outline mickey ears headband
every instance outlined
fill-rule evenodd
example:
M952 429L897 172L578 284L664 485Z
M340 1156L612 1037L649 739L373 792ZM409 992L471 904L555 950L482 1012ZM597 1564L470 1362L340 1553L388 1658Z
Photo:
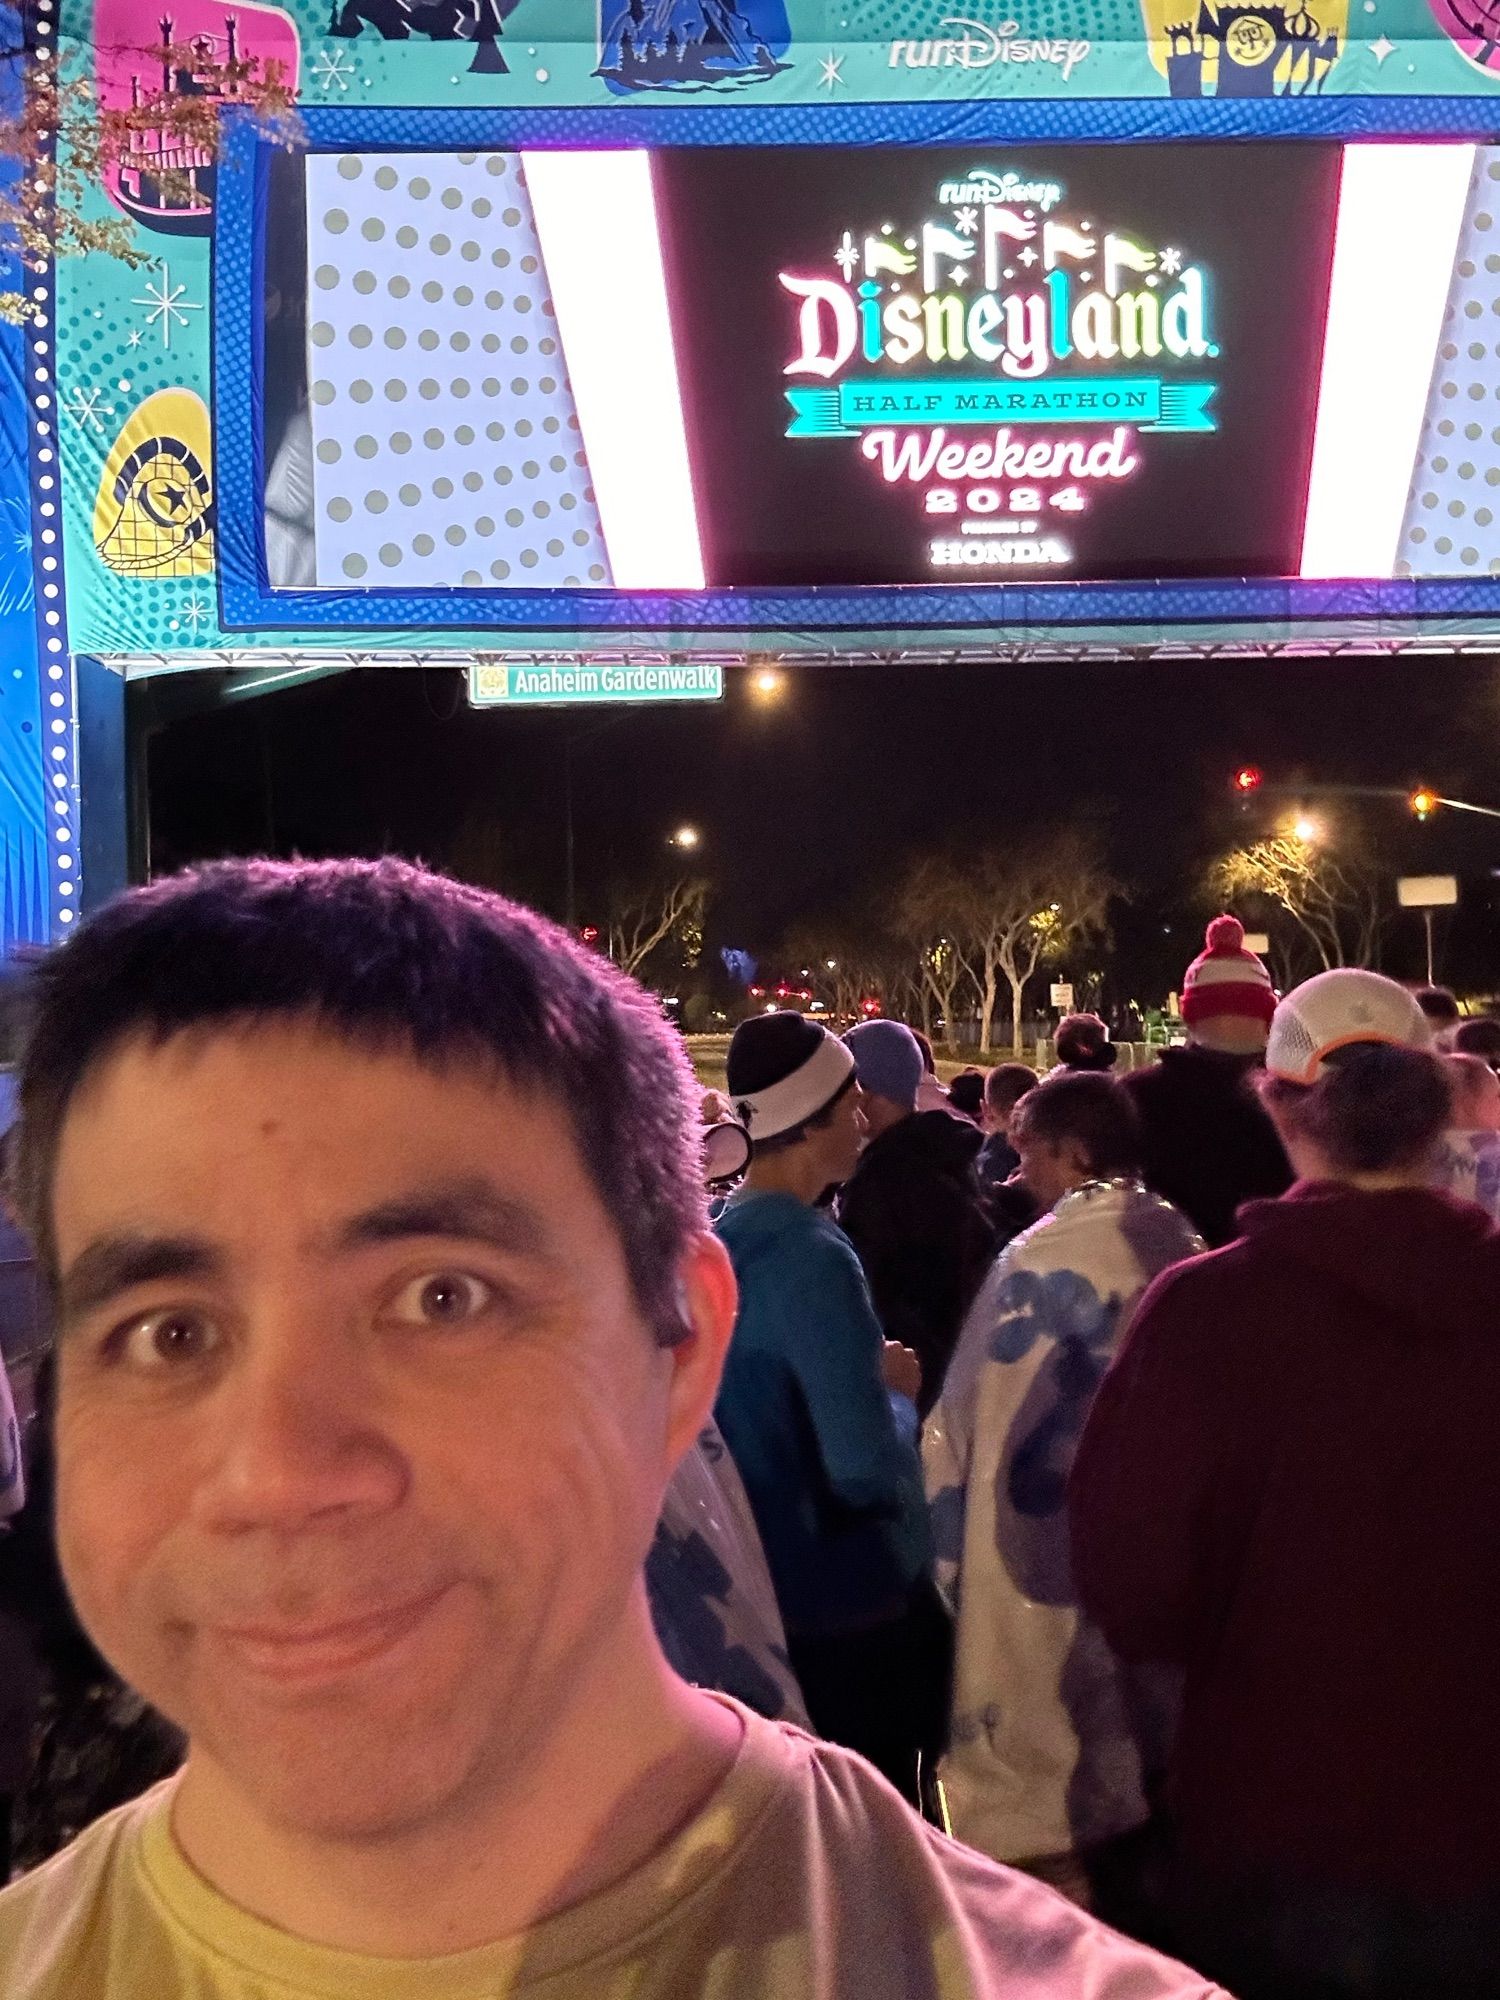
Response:
M705 1127L702 1134L705 1181L710 1187L734 1179L748 1167L751 1155L750 1136L742 1124L727 1120Z

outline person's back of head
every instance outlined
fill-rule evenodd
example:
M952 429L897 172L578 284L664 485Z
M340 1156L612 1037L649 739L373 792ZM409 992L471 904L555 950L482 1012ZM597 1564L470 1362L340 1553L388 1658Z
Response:
M970 1066L951 1079L948 1085L948 1098L951 1109L977 1124L982 1114L987 1077L983 1070Z
M1416 990L1414 997L1423 1014L1432 1025L1434 1032L1440 1034L1456 1026L1462 1018L1458 1002L1451 990L1437 986L1427 986Z
M1204 952L1190 965L1185 976L1181 1005L1182 1018L1191 1043L1227 1055L1254 1057L1263 1053L1277 999L1262 959L1246 947L1244 926L1234 916L1224 915L1213 920L1207 927Z
M990 1070L984 1085L984 1106L987 1128L1002 1133L1007 1127L1013 1110L1023 1097L1036 1088L1040 1080L1034 1070L1025 1063L1013 1061L1000 1064Z
M1463 1020L1445 1036L1445 1047L1452 1053L1478 1057L1492 1068L1500 1068L1500 1022L1490 1017L1479 1017Z
M1054 1042L1058 1062L1063 1068L1085 1072L1103 1072L1114 1068L1119 1052L1110 1039L1108 1028L1102 1019L1093 1014L1081 1013L1067 1016L1060 1022Z
M1414 996L1388 978L1362 969L1339 968L1307 981L1280 1002L1273 1021L1260 1092L1296 1168L1304 1177L1375 1183L1423 1183L1432 1152L1451 1115L1452 1091L1441 1057L1433 1050L1431 1026Z
M842 1041L852 1057L862 1096L865 1122L872 1137L878 1136L914 1111L925 1071L922 1051L911 1028L890 1019L864 1021L847 1031Z

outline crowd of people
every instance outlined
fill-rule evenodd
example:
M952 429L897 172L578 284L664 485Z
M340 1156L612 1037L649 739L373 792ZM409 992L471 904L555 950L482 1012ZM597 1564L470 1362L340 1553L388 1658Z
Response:
M0 1610L30 1645L30 1756L13 1773L18 1877L0 1897L0 1989L17 2000L355 2000L355 1996L925 1996L1021 2000L1480 2000L1500 1966L1500 1739L1487 1688L1500 1645L1500 1349L1500 1025L1364 970L1328 971L1281 998L1234 918L1217 919L1183 982L1184 1045L1127 1074L1094 1016L1064 1021L1049 1075L1013 1061L941 1082L922 1036L885 1018L837 1034L792 1010L746 1020L707 1099L651 997L530 912L398 863L221 863L120 898L40 968L12 1183L56 1306L57 1337L24 1465L7 1403Z

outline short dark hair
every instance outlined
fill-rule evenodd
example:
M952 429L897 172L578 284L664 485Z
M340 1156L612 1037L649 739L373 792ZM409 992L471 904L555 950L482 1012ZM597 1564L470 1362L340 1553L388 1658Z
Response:
M936 1064L932 1042L926 1033L913 1027L911 1031L922 1055L924 1071L929 1075L936 1076Z
M1113 1078L1095 1072L1058 1070L1016 1102L1010 1134L1056 1145L1071 1141L1083 1147L1091 1173L1099 1177L1139 1174L1144 1153L1140 1123L1131 1097Z
M1323 1074L1308 1086L1268 1074L1260 1080L1261 1097L1279 1117L1319 1147L1335 1167L1344 1173L1380 1173L1412 1166L1434 1146L1451 1118L1452 1086L1441 1057L1429 1050L1360 1042L1333 1051L1323 1058Z
M1446 1028L1460 1021L1460 1009L1454 994L1448 989L1436 986L1427 986L1416 991L1414 997L1423 1014L1436 1026Z
M986 1078L985 1072L975 1067L968 1067L949 1080L947 1088L950 1105L966 1116L977 1120L983 1107Z
M1009 1061L998 1065L989 1071L985 1084L985 1103L994 1114L1009 1113L1021 1099L1037 1087L1040 1080L1033 1068L1021 1062Z
M1492 1066L1500 1059L1500 1022L1490 1017L1478 1017L1462 1021L1453 1031L1446 1044L1452 1052L1477 1056Z
M372 861L221 860L128 892L101 909L36 969L20 1073L20 1122L15 1179L17 1199L49 1283L57 1279L51 1196L60 1134L73 1096L88 1074L134 1036L159 1044L191 1028L218 1027L229 1032L269 1020L302 1021L371 1051L397 1050L438 1071L466 1062L492 1067L511 1083L543 1091L567 1114L582 1161L618 1231L637 1304L664 1345L688 1333L677 1297L677 1266L692 1237L707 1226L698 1119L700 1092L680 1038L651 995L547 920L495 894L461 884L394 858Z

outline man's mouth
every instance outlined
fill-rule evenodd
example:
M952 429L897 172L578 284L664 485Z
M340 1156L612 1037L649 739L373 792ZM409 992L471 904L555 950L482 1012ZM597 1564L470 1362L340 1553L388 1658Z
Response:
M349 1673L388 1652L417 1629L446 1594L446 1586L418 1597L337 1620L299 1621L268 1621L208 1627L209 1634L239 1665L258 1677L288 1683L318 1681Z

